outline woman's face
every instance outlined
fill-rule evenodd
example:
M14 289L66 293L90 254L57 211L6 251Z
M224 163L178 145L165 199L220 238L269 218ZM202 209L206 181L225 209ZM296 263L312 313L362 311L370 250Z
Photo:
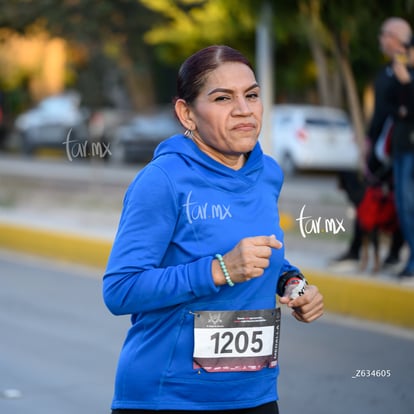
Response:
M196 99L190 107L191 118L194 122L196 128L193 132L195 143L205 152L213 158L230 166L241 157L252 150L256 143L261 129L263 108L260 96L260 90L252 70L244 64L235 62L230 62L223 64L208 74L204 85Z

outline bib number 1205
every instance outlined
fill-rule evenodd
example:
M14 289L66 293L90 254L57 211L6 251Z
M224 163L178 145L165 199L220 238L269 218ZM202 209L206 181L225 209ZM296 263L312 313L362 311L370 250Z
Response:
M259 353L263 348L263 330L258 331L252 331L250 336L248 331L240 331L236 333L231 331L219 332L214 333L210 338L214 343L214 354L231 354L235 353L239 354L243 354L249 351L255 353Z
M194 342L193 363L194 367L200 367L210 372L227 371L249 371L260 370L267 366L272 368L276 366L278 352L280 317L280 308L267 310L215 311L200 311L195 313L194 330Z

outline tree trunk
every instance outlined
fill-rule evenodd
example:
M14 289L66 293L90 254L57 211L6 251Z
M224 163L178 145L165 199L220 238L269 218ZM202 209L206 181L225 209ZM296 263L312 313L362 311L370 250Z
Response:
M155 105L155 97L153 85L153 80L150 72L148 68L147 62L144 61L141 66L143 70L137 71L131 58L123 47L119 62L120 66L125 76L126 85L128 89L132 107L135 112L145 112L151 110Z
M333 80L330 74L327 55L326 55L323 41L326 36L323 24L320 17L321 4L320 0L305 0L300 3L300 13L302 16L302 23L305 28L312 56L317 68L317 86L320 103L325 106L338 106L337 96L333 92L334 90L331 84Z
M335 104L332 98L333 98L330 92L329 83L330 76L329 75L327 61L323 48L320 42L316 32L312 26L311 22L308 32L308 38L312 55L315 63L317 67L317 79L318 93L320 100L321 104L325 106L335 106Z
M355 79L348 57L344 51L345 49L340 41L339 36L334 36L334 54L341 72L351 118L354 128L356 136L355 136L360 152L360 169L364 168L364 163L366 143L366 136L362 108L358 94Z

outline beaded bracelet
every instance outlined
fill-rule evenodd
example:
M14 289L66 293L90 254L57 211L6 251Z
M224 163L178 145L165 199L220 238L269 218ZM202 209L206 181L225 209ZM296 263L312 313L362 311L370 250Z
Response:
M234 285L234 282L231 280L230 275L224 262L222 255L218 254L217 254L214 256L218 259L220 267L223 273L227 284L231 287L235 286Z

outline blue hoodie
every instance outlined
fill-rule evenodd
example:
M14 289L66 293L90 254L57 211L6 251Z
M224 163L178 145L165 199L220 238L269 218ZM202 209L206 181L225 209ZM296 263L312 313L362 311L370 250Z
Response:
M111 312L117 315L131 314L131 325L119 358L112 408L141 409L221 410L253 407L278 399L276 385L279 367L266 367L258 371L228 372L210 372L193 366L194 330L194 316L196 311L255 310L276 308L276 286L281 273L294 269L284 258L284 249L273 250L269 266L261 277L233 286L216 286L212 280L211 265L216 253L224 254L233 249L242 238L274 234L283 243L283 233L279 224L278 200L284 175L274 159L264 155L258 142L243 167L236 171L225 166L206 155L189 139L180 134L163 141L156 150L153 160L139 172L127 191L117 234L111 252L103 282L104 301Z

